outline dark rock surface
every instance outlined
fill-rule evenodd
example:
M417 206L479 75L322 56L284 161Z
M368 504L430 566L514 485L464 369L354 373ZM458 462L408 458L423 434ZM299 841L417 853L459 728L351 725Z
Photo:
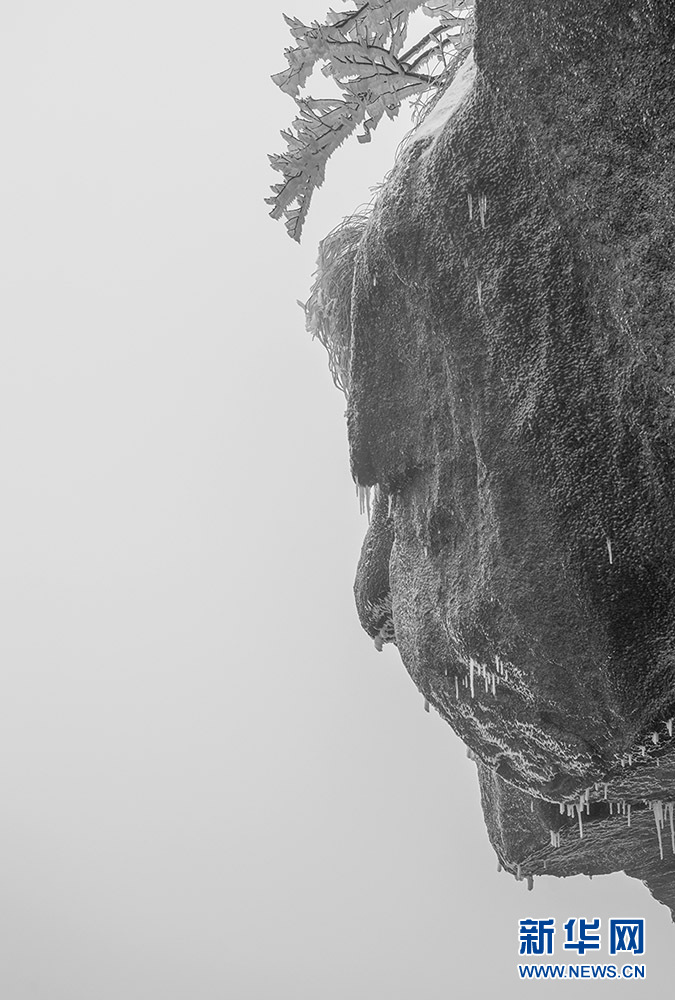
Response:
M675 771L655 761L671 748L675 695L675 11L669 0L519 2L482 0L477 9L476 79L468 96L440 132L409 142L382 191L357 253L352 304L352 345L348 420L353 477L363 486L378 486L380 507L364 545L355 588L362 625L376 638L379 627L367 602L391 589L396 644L414 683L478 757L487 825L503 864L529 874L580 871L624 869L638 875L653 860L658 804L675 800ZM587 789L592 821L573 849L552 847L550 831L578 821L577 805ZM647 873L663 898L675 871L668 830L664 860ZM615 800L632 802L631 827L605 814L604 782Z
M654 760L626 771L612 780L592 786L577 801L558 805L529 796L508 784L481 763L477 764L483 810L489 836L501 866L520 879L527 879L531 887L536 876L600 875L620 871L644 881L654 897L669 907L675 920L675 811L672 799L675 782L675 756L672 752L659 758L659 767Z

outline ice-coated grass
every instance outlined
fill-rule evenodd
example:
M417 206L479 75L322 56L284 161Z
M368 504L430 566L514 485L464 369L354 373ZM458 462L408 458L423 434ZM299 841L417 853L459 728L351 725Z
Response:
M351 298L356 250L363 234L369 215L366 210L346 218L320 242L316 270L308 301L301 304L304 310L307 330L323 345L328 354L329 367L334 383L345 395L349 396L349 375L351 344Z

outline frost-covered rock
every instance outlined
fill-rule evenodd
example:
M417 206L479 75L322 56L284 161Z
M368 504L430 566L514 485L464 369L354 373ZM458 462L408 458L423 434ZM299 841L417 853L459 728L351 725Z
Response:
M392 516L372 526L356 579L389 575L396 641L406 668L422 693L467 743L489 775L556 808L624 772L652 774L657 756L669 753L675 709L675 277L675 10L664 0L618 5L611 0L554 0L546 5L483 0L477 10L475 64L456 82L458 101L441 102L403 152L379 197L356 257L348 421L353 475L361 486L378 485ZM675 789L659 788L659 802L675 799ZM380 561L376 570L368 564L368 550Z

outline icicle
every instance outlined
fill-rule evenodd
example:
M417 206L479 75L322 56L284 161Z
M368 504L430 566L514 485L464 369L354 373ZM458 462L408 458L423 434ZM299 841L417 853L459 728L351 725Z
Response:
M668 732L669 737L673 737L673 728L674 718L669 718L671 719L667 720L665 724Z
M610 539L606 536L606 542L610 564L613 564L613 559L612 548Z
M605 801L607 799L608 789L608 783L603 783L604 787L604 797Z
M659 845L660 859L664 860L663 845L661 831L663 824L663 808L662 803L659 799L650 804L654 814L654 815Z
M651 735L651 738L654 745L658 745L659 743L659 737L657 732L653 732Z
M503 868L503 867L500 861L498 859L497 866L497 873L502 872Z
M613 814L613 804L611 800L609 802L609 815L612 816Z
M559 804L559 810L561 815L563 815L565 811L565 803L561 801Z
M456 697L459 701L459 689L458 678L456 674L455 677L455 691Z
M583 838L582 810L582 808L577 807L578 814L579 834L580 839Z
M482 229L485 229L485 220L487 205L487 196L482 192L479 196L479 210L481 226Z
M365 487L357 484L357 493L359 501L359 508L360 514L367 513L369 523L370 522L371 512L371 506L370 487Z
M477 278L477 293L478 303L482 308L482 280Z
M528 891L532 891L533 890L534 882L534 878L532 875L528 875L527 878L527 887Z
M518 881L522 880L521 867L521 863L517 864L516 874L516 878Z
M425 712L429 713L430 709L430 705L428 700L425 697L424 702L424 708Z
M674 813L674 804L672 801L668 804L670 825L671 839L671 845L673 854L675 854L675 833L673 813Z
M492 691L493 697L496 697L496 676L494 673L492 676Z
M633 762L632 754L630 752L628 755L628 766L631 767Z
M630 802L627 806L627 826L630 827L631 825L631 806Z
M468 207L469 220L472 221L473 217L473 201L471 193L467 193Z
M531 804L530 802L531 810L529 811L534 812L534 799L531 799Z
M470 670L470 679L471 697L473 698L475 697L474 678L474 662L473 658L470 658L470 664L469 662Z

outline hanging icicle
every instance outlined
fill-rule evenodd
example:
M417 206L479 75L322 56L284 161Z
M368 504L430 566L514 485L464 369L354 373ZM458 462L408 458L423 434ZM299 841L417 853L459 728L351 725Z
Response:
M662 829L664 824L663 805L662 800L656 800L649 803L649 808L653 811L657 833L659 847L660 859L663 861L664 857L662 835Z
M357 483L356 490L359 501L359 506L360 514L367 513L368 521L370 524L371 514L371 488L368 486L362 486Z
M479 193L479 210L481 226L482 229L485 229L485 221L487 206L487 196L483 193Z

